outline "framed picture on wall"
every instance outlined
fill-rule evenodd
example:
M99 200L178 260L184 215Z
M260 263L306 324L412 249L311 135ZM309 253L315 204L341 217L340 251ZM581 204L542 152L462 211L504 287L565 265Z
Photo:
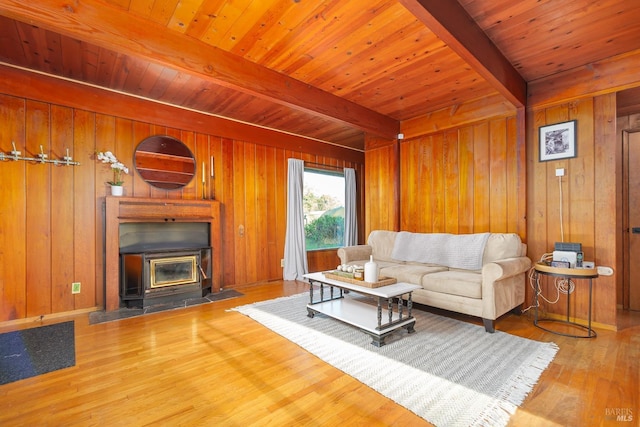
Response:
M540 161L548 161L576 157L576 120L550 125L539 127Z

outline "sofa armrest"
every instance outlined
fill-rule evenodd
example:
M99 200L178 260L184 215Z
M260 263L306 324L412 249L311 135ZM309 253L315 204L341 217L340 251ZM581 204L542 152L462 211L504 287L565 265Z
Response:
M529 270L532 264L530 259L527 257L517 257L494 261L485 264L482 269L483 283L489 283L494 282L520 274Z
M339 248L337 254L341 261L341 264L348 264L355 261L369 260L369 259L372 254L372 247L369 245L357 245L355 246L351 246Z
M523 303L525 298L525 280L526 272L531 268L531 260L527 257L515 257L491 262L484 265L482 271L482 317L488 321L492 320Z

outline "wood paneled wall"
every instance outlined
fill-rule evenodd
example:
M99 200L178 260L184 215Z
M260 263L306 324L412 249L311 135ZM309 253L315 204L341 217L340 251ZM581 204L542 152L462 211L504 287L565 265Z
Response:
M599 96L586 98L550 107L533 109L528 112L527 124L527 179L529 255L534 261L539 260L542 255L553 251L555 242L561 241L582 243L585 260L594 260L597 265L612 266L616 272L612 277L601 276L594 281L593 320L601 324L616 325L616 283L620 266L617 254L621 232L620 169L621 141L616 134L615 93ZM539 162L539 143L538 132L540 126L563 122L568 120L577 120L577 154L575 158L544 162ZM577 281L576 290L572 296L571 314L582 320L588 318L588 284ZM566 295L561 294L557 304L542 303L542 309L552 314L566 315ZM551 300L555 300L558 294L552 280L544 279L543 284L543 294ZM554 176L557 168L565 168L565 176L561 178ZM530 303L532 294L529 288L528 297Z
M398 178L399 168L399 143L395 140L387 140L368 136L365 140L365 160L366 164L365 179L365 204L366 208L364 226L365 233L362 241L365 242L370 232L377 229L386 230L398 230L400 209L399 204L400 199Z
M516 232L526 241L523 213L525 200L521 197L520 189L524 187L524 159L517 145L516 116L489 120L462 127L450 129L411 139L401 143L400 157L401 207L401 230L418 232L474 233L479 232Z
M201 167L204 161L206 172L205 197L218 199L223 205L223 288L282 278L280 261L283 257L286 218L287 158L293 157L316 163L357 169L358 187L362 189L364 155L351 152L343 156L329 157L326 153L336 153L334 146L324 151L315 149L318 143L306 144L300 137L287 149L281 141L253 140L251 131L247 131L247 140L216 135L215 127L204 133L208 117L200 116L192 129L184 125L184 115L195 114L157 105L146 110L158 110L157 117L152 113L136 119L64 105L60 101L63 97L56 85L41 93L39 101L15 94L22 89L14 85L11 94L0 94L0 152L10 152L12 140L23 154L33 156L40 151L40 145L50 158L62 158L68 149L81 166L58 166L12 161L0 162L1 201L0 222L0 322L102 306L104 299L103 231L104 223L104 196L109 192L110 169L95 161L95 151L110 150L132 170L125 178L125 195L139 197L193 199L202 197ZM195 153L197 164L196 178L182 190L172 191L158 190L143 182L133 169L132 159L135 147L143 139L154 134L166 134L181 139ZM117 101L113 108L135 116L136 106L142 101L108 93L109 99ZM317 261L318 268L333 268L337 261L329 254ZM102 94L94 89L75 87L76 93L86 93L87 98L96 99ZM82 282L81 294L71 294L71 282ZM209 168L210 155L215 160L215 177L211 179ZM171 115L176 117L176 127L172 126ZM292 141L291 134L284 139Z

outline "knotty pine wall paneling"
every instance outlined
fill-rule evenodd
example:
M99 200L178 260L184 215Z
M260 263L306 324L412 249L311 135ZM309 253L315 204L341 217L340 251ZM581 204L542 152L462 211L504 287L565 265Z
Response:
M364 192L365 196L364 230L363 242L365 242L371 230L398 230L400 226L399 217L400 213L398 184L400 169L398 160L398 141L388 140L366 136L365 141L365 162L366 166L364 181L366 185Z
M63 312L73 310L74 300L68 297L71 290L69 284L74 281L74 252L62 250L70 244L66 243L62 245L51 244L52 282L51 304L54 311ZM67 148L70 155L73 151L73 109L53 105L51 109L51 152L53 157L58 158L66 155ZM51 242L74 242L74 216L75 202L66 198L57 198L54 193L52 197L51 226ZM51 189L74 188L74 170L70 167L52 168L51 183Z
M595 242L594 257L598 265L611 266L616 273L612 276L601 276L598 280L598 291L594 294L598 305L595 313L596 321L610 325L616 325L616 295L617 283L622 282L622 259L619 252L622 247L622 140L617 138L616 127L616 96L614 92L608 94L594 97L594 168L593 179L587 181L587 185L593 188L595 204L593 215ZM611 191L602 191L607 188Z
M52 280L51 273L51 224L49 218L52 212L52 198L50 182L52 169L48 164L32 163L26 163L26 170L25 183L28 190L25 195L26 209L26 222L27 226L25 235L27 255L37 262L30 263L26 271L27 317L35 316L51 307ZM49 105L40 102L26 101L26 118L25 147L23 154L33 157L43 149L46 155L51 155L49 137L51 127Z
M74 305L74 310L100 305L104 303L104 263L102 253L96 251L96 247L103 248L103 240L102 203L98 203L95 188L95 184L98 179L98 170L103 170L91 159L95 156L96 144L96 114L86 111L73 109L73 157L82 165L73 167L74 183L73 188L58 188L59 197L73 201L74 207L73 227L74 237L72 245L61 246L59 250L73 252L74 280L83 284L81 293L73 295ZM54 242L57 247L59 242Z
M27 222L25 196L26 189L25 178L27 166L25 162L3 162L0 166L0 178L3 189L1 197L2 209L0 209L0 243L2 247L0 254L0 307L2 315L2 319L26 317L26 238ZM3 151L12 151L11 142L14 141L18 150L24 152L26 100L22 99L0 95L0 143Z
M491 209L490 186L491 166L489 141L488 137L489 133L489 122L485 121L474 125L471 129L467 129L469 136L473 138L473 151L472 155L473 161L473 193L471 197L473 201L473 216L468 221L467 228L481 232L488 231L490 227Z
M489 145L490 149L490 166L489 183L491 191L490 194L490 230L508 230L509 204L508 200L517 196L516 194L509 194L507 191L509 179L507 175L507 165L509 161L507 155L509 139L506 129L506 120L499 119L490 121ZM512 151L515 151L515 147L512 147Z
M473 128L467 127L458 131L458 150L459 150L457 170L460 178L458 192L460 202L458 216L459 221L458 228L458 233L469 233L473 230L474 220L474 178L474 147Z
M615 104L615 94L596 96L544 108L531 109L528 113L527 138L530 142L527 147L528 248L530 258L536 262L542 255L553 252L555 242L561 241L582 243L585 260L595 261L597 265L607 265L617 269L616 248L620 233L620 214L617 201L620 182L618 168L621 144L616 135ZM576 119L577 154L576 158L539 162L539 127ZM602 276L594 280L593 301L593 321L607 325L616 325L616 274L610 277ZM541 281L543 294L550 300L560 299L556 304L541 302L541 310L549 315L559 317L566 316L566 295L558 292L553 278L546 278ZM586 281L575 281L576 289L571 298L571 315L579 319L588 319L588 293ZM557 168L565 168L565 176L558 178L555 174ZM527 302L532 303L532 290L527 288Z
M240 142L234 142L233 147L233 169L232 182L234 183L233 188L234 207L232 211L234 228L231 236L234 243L234 277L235 283L247 283L246 254L246 241L247 225L245 220L246 216L245 173L245 150L244 143Z
M223 249L224 253L224 261L227 262L231 253L235 260L235 222L233 216L237 202L234 196L234 186L233 175L234 165L233 160L234 144L232 139L214 138L208 142L212 148L215 164L215 198L224 202L221 206L222 212L222 233L225 244ZM227 265L223 269L223 278L224 286L228 286L235 283L243 283L236 280L234 269Z
M152 186L146 185L144 181L140 175L131 171L130 176L129 187L125 189L125 195L144 198L151 197ZM136 122L135 120L132 124L132 140L131 144L135 146L138 144L148 136L153 135L150 123ZM193 153L197 156L198 153ZM133 166L133 161L131 165Z
M448 129L402 142L400 154L401 174L401 222L403 230L419 232L466 233L488 232L517 232L526 242L526 230L521 230L520 206L525 202L518 191L522 186L524 159L518 157L515 116L485 121L455 129Z
M131 169L124 177L125 195L137 197L196 199L202 198L202 162L205 162L205 198L214 198L222 203L222 248L213 249L223 251L222 289L283 278L279 260L283 258L286 221L287 159L292 157L340 168L351 167L356 169L360 201L360 237L363 229L364 154L330 147L322 153L314 142L308 152L302 141L287 149L288 143L266 138L264 130L247 127L247 140L216 135L215 125L208 133L201 130L208 117L199 115L195 130L187 127L181 111L163 105L142 109L148 113L139 119L63 105L65 97L57 95L56 86L36 77L37 83L52 89L37 95L42 98L52 97L56 102L0 93L0 151L11 152L11 141L15 141L17 149L30 156L40 153L40 144L48 157L61 158L69 147L70 154L82 165L66 166L8 161L0 162L0 177L3 189L0 213L0 321L10 321L78 310L91 310L104 306L104 198L109 192L110 169L94 159L96 151L110 150ZM133 154L138 142L155 134L171 135L181 140L196 154L197 175L184 189L173 191L156 189L143 182L133 168ZM337 264L336 250L313 253L310 257L312 269L331 269ZM119 111L129 111L123 104L139 107L140 100L119 96L113 106ZM71 282L82 282L81 294L71 294ZM101 92L88 88L80 88L92 99ZM210 157L214 157L215 173L211 178ZM176 126L166 117L175 117ZM289 134L283 140L292 141ZM25 90L33 98L28 86Z

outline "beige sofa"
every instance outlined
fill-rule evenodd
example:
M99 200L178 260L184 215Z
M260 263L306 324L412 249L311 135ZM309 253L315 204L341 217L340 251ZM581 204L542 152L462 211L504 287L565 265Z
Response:
M364 265L372 255L379 267L379 276L396 278L398 282L407 282L423 287L413 292L413 302L482 318L487 332L494 332L494 320L509 311L519 312L524 301L526 273L531 268L531 261L526 255L526 246L517 234L507 233L450 234L442 233L414 233L376 230L370 233L367 244L340 248L337 253L343 264Z

